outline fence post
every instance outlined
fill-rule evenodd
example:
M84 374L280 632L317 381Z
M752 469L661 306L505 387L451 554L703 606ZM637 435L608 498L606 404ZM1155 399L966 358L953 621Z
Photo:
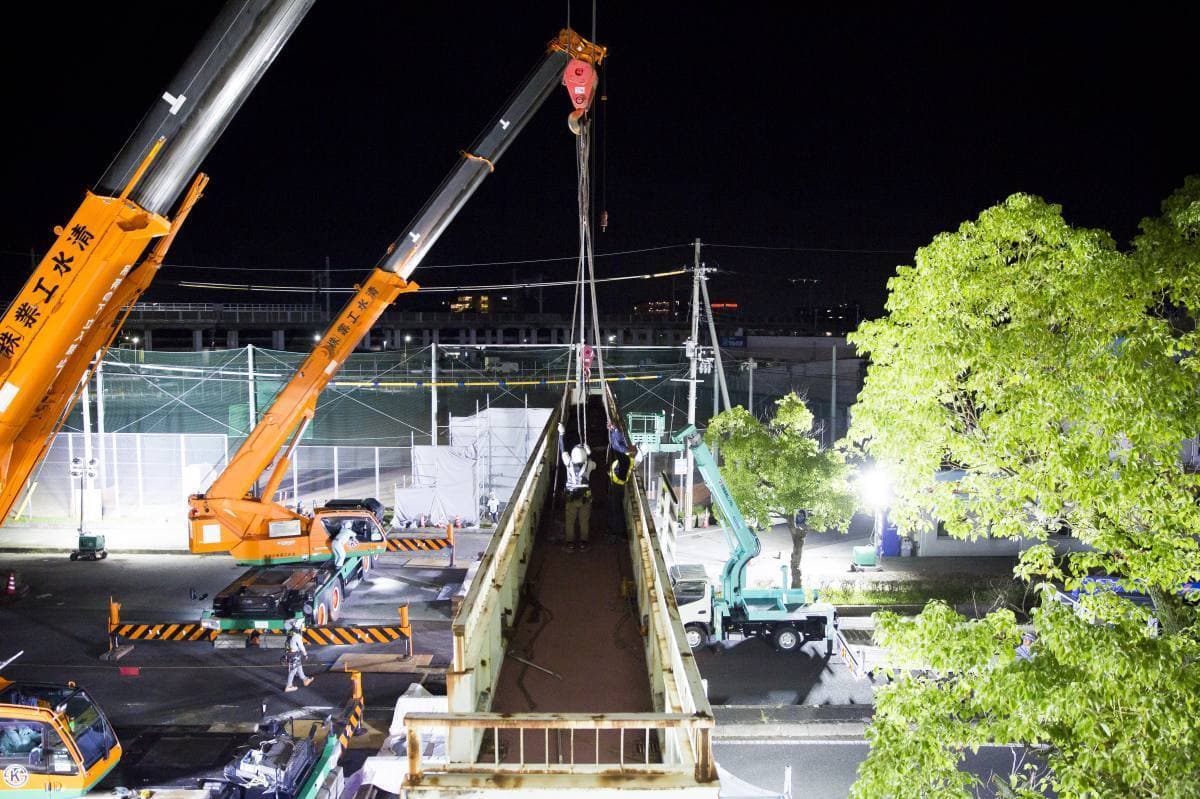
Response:
M430 417L431 431L431 446L435 447L438 445L437 426L437 406L438 402L437 383L437 343L438 334L436 328L433 333L433 340L431 343L431 396Z
M189 496L189 492L187 484L186 457L186 434L179 434L179 448L181 485L183 489L185 503Z
M102 490L109 486L108 473L107 450L105 440L106 429L105 422L105 408L103 370L103 359L98 357L95 376L97 399L97 440L99 447L98 468L100 479L100 486ZM104 518L104 503L101 499L101 518Z
M256 425L257 408L256 407L256 393L254 363L254 349L252 344L247 344L246 348L247 354L247 379L248 401L248 430L253 431Z
M300 506L300 501L298 475L298 460L299 462L302 446L301 448L298 443L293 452L291 461L292 467L292 487L293 499L298 509Z
M374 462L375 496L377 499L380 495L380 468L379 447L377 446L373 448L374 450Z
M340 497L339 461L339 449L337 445L333 445L333 471L334 493L334 497Z
M141 444L143 433L134 433L135 439L135 449L136 465L138 508L141 513L144 509L144 488L143 471L142 448Z

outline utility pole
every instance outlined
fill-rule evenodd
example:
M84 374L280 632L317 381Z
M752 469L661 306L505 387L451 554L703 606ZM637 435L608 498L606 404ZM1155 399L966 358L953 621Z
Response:
M837 429L837 341L833 341L831 364L831 426L829 444L830 448L832 448L836 439Z
M714 352L715 367L717 376L714 380L714 392L719 386L726 409L732 408L725 379L718 338L716 331L711 302L707 288L707 279L706 274L701 278L700 285L703 297L704 304L707 311L709 332ZM706 268L700 271L707 273ZM715 406L718 413L719 407Z
M688 395L688 424L694 427L696 420L696 399L698 368L700 355L698 342L701 269L700 261L701 241L698 237L694 243L693 293L690 337L688 343L688 353L690 360ZM687 532L693 529L693 516L692 512L694 480L694 459L689 447L686 452L687 468L683 501L684 528Z
M748 372L749 385L748 394L748 411L753 417L754 413L753 374L758 365L756 361L752 357L742 364L742 368Z

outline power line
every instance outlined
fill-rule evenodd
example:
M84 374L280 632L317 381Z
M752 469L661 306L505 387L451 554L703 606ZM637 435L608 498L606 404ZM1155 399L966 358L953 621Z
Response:
M280 286L207 282L185 281L178 281L177 285L184 288L193 288L209 290L220 290L311 294L316 293L352 293L357 290L353 288L316 288L309 286ZM574 286L576 281L555 281L503 284L420 287L420 293L447 293L516 290L534 288ZM597 279L596 282L610 282L657 279L685 274L689 271L683 268L664 272L604 278Z
M344 272L362 274L370 266L339 268L326 270L322 267L254 267L232 266L210 266L195 264L166 263L163 268L187 269L211 271L266 272L307 273ZM534 258L493 261L422 265L421 270L495 266L504 266L573 261L577 260L577 256ZM597 253L595 257L613 257L661 251L686 247L686 243L665 245L601 253ZM25 258L31 256L29 251L6 250L0 250L0 254Z
M703 247L712 248L797 252L807 253L846 254L912 254L913 250L909 249L868 249L846 248L828 248L776 246L738 244L715 244L703 241Z

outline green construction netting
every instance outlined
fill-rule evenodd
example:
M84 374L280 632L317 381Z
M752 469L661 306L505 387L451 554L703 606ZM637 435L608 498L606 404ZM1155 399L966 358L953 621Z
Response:
M247 348L178 353L114 348L106 355L100 376L92 382L88 399L92 432L163 434L218 434L228 436L233 447L248 433L252 398L255 415L260 419L277 393L298 369L306 354ZM304 445L393 446L430 443L431 393L430 346L398 351L353 353L320 397L316 417L303 437ZM487 407L554 407L560 400L569 362L563 345L514 349L476 345L456 347L438 346L438 424L442 439L450 416L465 416ZM623 411L665 412L671 425L686 419L687 365L682 348L660 349L628 347L605 352L605 373ZM711 413L711 390L702 386L697 416L704 421ZM81 404L75 407L66 424L66 431L81 431L84 425Z

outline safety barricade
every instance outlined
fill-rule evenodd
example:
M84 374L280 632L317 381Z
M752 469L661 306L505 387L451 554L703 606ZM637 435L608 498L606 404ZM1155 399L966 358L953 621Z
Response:
M365 713L365 703L362 688L362 676L360 672L355 671L350 673L353 687L352 695L343 710L343 716L346 720L337 733L338 742L344 751L347 747L351 738L365 731L364 717Z
M110 599L108 623L109 652L122 646L122 641L216 642L219 637L237 636L246 638L283 635L288 631L277 626L252 626L244 629L226 630L208 629L199 622L123 622L120 618L121 604ZM405 655L413 655L412 628L409 619L408 605L398 608L400 624L305 626L302 631L306 646L335 646L403 643ZM247 646L256 645L248 640Z
M388 538L386 542L388 551L395 552L438 551L448 550L450 557L449 566L454 567L455 552L454 529L453 525L447 525L444 537L396 537Z

